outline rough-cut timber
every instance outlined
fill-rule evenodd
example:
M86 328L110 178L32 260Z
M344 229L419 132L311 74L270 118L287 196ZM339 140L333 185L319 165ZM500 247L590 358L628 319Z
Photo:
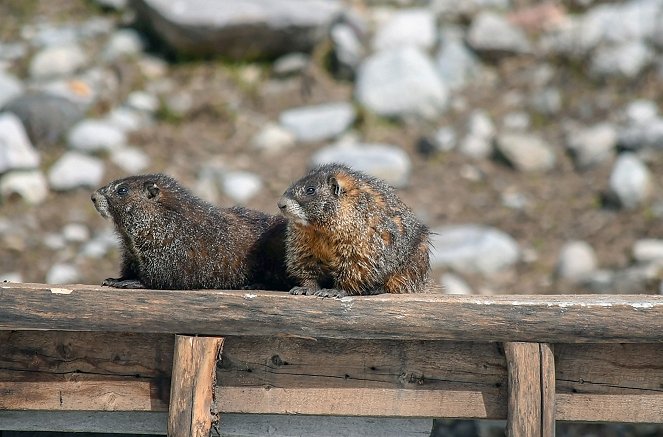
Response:
M504 344L508 373L508 404L507 437L541 437L542 424L541 409L541 368L539 344L535 343L509 342Z
M88 286L49 286L41 284L9 284L0 284L0 330L66 330L157 333L176 333L189 332L204 335L284 335L319 338L460 340L465 341L512 341L562 343L663 343L663 296L644 295L612 296L602 295L562 296L446 296L433 294L383 295L339 299L315 299L276 292L125 290Z
M168 427L168 435L172 437L206 437L210 435L212 425L218 421L218 413L215 409L214 402L214 390L216 382L216 365L225 339L216 337L197 337L176 335L175 340L171 386Z
M541 372L541 396L542 418L542 435L545 437L551 437L555 436L556 393L555 392L555 360L553 350L553 345L541 343L539 345L540 350Z

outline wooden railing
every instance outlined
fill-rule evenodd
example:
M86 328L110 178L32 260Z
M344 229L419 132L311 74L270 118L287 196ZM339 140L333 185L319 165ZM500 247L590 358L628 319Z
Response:
M89 286L60 286L0 283L0 429L145 433L206 436L212 429L223 435L331 435L351 428L354 435L429 435L433 418L504 419L510 436L553 436L556 421L663 422L663 296L639 295L618 296L594 295L468 297L421 294L322 299L262 291L188 291L122 290Z

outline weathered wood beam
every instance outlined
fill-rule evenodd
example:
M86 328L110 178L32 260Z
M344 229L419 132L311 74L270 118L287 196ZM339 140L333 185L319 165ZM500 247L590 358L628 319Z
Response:
M217 337L197 337L177 335L175 339L170 397L168 428L168 435L172 437L209 437L213 423L218 422L218 412L214 411L214 389L216 381L216 364L223 346L224 339Z
M553 349L553 345L542 343L539 344L540 353L541 371L541 396L542 418L542 437L554 437L556 434L556 426L555 422L556 416L556 384L555 361Z
M509 342L504 344L508 373L508 403L507 426L507 437L541 437L542 426L541 391L541 368L539 344L535 343Z
M202 335L284 335L313 338L406 339L481 341L513 341L559 343L663 343L663 296L646 295L502 296L481 297L469 296L447 296L434 294L388 295L326 299L290 295L286 293L253 291L194 291L124 290L82 285L58 286L7 283L0 285L0 330L47 330L169 333L194 333Z

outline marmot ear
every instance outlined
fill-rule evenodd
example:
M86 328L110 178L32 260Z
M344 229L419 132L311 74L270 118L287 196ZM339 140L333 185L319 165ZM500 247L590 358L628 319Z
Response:
M340 196L342 192L342 188L337 179L335 176L330 176L327 181L331 188L333 193L336 197Z
M156 183L154 182L149 182L149 181L144 184L144 190L148 199L154 198L159 194L160 190Z

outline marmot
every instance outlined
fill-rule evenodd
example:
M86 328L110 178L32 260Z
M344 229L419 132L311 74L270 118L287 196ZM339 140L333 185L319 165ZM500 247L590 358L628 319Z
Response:
M422 291L427 282L430 269L429 255L430 243L428 229L398 197L393 189L383 181L339 164L328 164L313 170L306 176L292 184L278 202L279 209L289 220L286 241L286 259L288 272L300 282L300 286L292 288L290 293L334 297L388 293L410 293Z
M101 284L118 288L185 289L220 289L265 288L275 290L288 290L296 283L287 277L285 262L285 244L286 222L284 218L240 207L218 208L195 196L171 177L161 174L148 174L116 180L94 192L91 198L98 212L105 218L112 220L122 242L123 258L120 278L108 278Z

